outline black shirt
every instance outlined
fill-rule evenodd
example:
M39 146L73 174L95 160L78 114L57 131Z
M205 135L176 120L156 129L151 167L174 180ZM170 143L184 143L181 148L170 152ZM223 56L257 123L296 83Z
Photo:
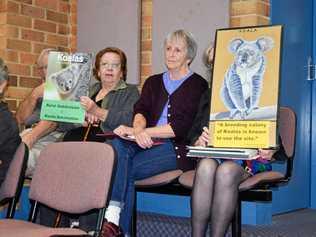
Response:
M0 185L1 185L4 179L14 154L18 146L21 142L21 139L19 135L19 130L15 119L12 115L12 114L8 109L7 104L3 102L0 102L0 159L2 163L0 165Z

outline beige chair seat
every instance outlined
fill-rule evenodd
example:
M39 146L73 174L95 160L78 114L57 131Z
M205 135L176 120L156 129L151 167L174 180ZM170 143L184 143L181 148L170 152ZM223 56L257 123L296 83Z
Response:
M284 174L274 171L269 171L265 172L259 173L247 179L239 185L239 190L242 191L248 190L252 188L261 183L274 182L284 179ZM193 186L194 178L195 174L195 170L191 170L184 173L179 177L179 180L180 184L181 184L187 188L192 188Z
M179 183L185 187L191 189L193 186L194 178L195 174L195 170L189 170L191 171L184 172L179 178Z
M239 185L239 191L249 190L250 189L261 183L265 183L276 182L281 180L284 179L284 174L274 171L268 171L260 173L259 173L247 179Z
M19 220L14 220L2 219L4 220L0 220L0 236L17 237L26 237L24 236L40 237L54 235L83 235L87 233L83 231L78 229L64 228L56 228L48 227L33 223Z
M183 172L184 171L178 170L171 170L173 171L169 171L156 175L150 177L145 179L135 181L135 184L138 188L139 186L144 187L152 187L164 185L169 183L178 178Z

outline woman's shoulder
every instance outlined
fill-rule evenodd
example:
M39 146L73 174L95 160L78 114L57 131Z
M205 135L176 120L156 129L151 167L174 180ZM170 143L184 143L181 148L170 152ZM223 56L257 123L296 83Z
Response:
M124 88L128 91L133 92L137 91L138 93L139 89L138 91L138 86L134 84L130 84L126 83L126 88Z
M0 103L0 115L1 127L3 128L7 128L11 127L12 130L12 126L16 127L16 130L18 130L16 120L11 112L8 107L7 103L1 102Z
M132 84L126 83L126 88L131 89L135 89L136 88L137 90L137 85L136 84Z
M193 78L200 81L204 83L207 83L207 80L199 74L195 72L193 72L192 75Z
M155 82L159 82L159 78L161 81L163 77L163 73L158 73L160 74L155 74L148 77L145 82L152 82L150 83Z
M6 118L4 119L9 121L12 117L13 119L13 116L11 112L9 111L8 104L4 102L0 102L0 114L1 114L0 118L2 119Z
M161 74L155 74L150 76L146 79L144 83L143 88L151 87L158 88L160 86L162 86L163 82L163 73L159 73Z
M207 80L197 73L194 72L191 76L192 82L192 83L197 84L202 87L204 88L208 88L208 84Z

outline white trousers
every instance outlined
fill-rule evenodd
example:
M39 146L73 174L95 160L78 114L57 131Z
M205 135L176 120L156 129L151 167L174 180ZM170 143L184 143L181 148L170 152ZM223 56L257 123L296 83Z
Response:
M34 143L32 148L30 149L29 150L29 154L26 172L25 176L28 177L32 177L33 174L36 167L37 161L38 158L41 151L49 144L57 141L62 137L64 133L62 132L54 131L46 135L41 138L35 143ZM33 129L31 128L23 130L20 134L21 136L26 133L30 132Z

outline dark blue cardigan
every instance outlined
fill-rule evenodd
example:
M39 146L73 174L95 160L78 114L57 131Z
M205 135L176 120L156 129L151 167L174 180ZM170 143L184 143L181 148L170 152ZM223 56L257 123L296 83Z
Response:
M176 136L172 139L177 157L177 162L179 169L186 170L193 168L193 162L189 159L186 158L187 135L193 124L194 119L197 113L201 96L208 88L208 83L204 78L194 72L170 97L168 94L163 83L162 74L153 75L146 80L142 90L141 96L137 103L134 106L134 115L138 113L142 114L146 119L147 127L155 127L158 120L168 99L170 100L168 111L168 122L172 128Z

